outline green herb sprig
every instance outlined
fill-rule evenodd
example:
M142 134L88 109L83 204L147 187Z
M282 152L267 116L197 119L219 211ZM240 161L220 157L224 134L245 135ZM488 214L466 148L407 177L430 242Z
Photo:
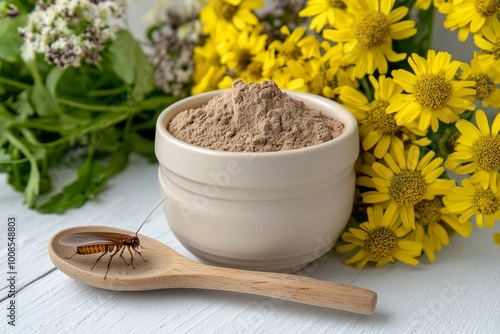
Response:
M70 208L79 207L102 191L109 179L126 167L130 153L135 152L155 161L153 146L155 121L159 113L178 98L156 90L154 86L154 69L141 47L128 30L120 28L113 39L103 44L96 63L82 62L77 66L61 67L54 63L49 63L47 55L38 54L31 60L24 59L22 53L23 38L18 30L28 24L29 13L35 9L31 1L11 1L8 8L17 8L19 12L9 16L0 14L0 172L7 173L7 182L15 189L24 193L24 202L30 207L44 213L61 213ZM57 193L41 204L41 195L51 193L55 181L59 181L58 171L77 168L76 178ZM3 12L7 12L7 5L3 2Z

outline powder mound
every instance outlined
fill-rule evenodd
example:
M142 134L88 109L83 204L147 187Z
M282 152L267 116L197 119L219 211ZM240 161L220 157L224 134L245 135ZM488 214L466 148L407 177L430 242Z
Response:
M338 136L342 133L344 126L340 121L324 115L318 110L309 109L302 101L295 100L287 94L281 91L273 81L265 81L261 84L253 83L246 85L240 80L236 80L231 89L212 99L205 105L199 108L182 111L173 118L168 125L168 130L174 137L193 145L216 150L236 152L264 152L296 149L324 143Z

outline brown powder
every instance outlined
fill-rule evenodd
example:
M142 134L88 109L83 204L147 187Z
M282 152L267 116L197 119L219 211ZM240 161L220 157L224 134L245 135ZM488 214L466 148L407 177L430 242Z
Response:
M266 81L261 84L253 83L246 86L243 81L239 80L234 82L231 89L212 99L205 105L199 108L182 111L173 118L168 125L168 131L177 138L190 144L210 149L237 152L261 152L297 149L322 143L330 140L338 136L342 133L344 126L340 121L323 115L320 111L310 109L301 101L295 100L287 94L281 91L273 81Z

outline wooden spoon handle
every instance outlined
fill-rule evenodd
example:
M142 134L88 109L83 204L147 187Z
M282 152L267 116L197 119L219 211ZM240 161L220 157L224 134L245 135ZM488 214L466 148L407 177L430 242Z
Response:
M377 294L373 291L357 287L289 274L251 271L216 267L194 263L187 268L183 265L183 270L179 275L176 287L200 288L248 293L265 296L312 305L348 311L368 315L374 312L377 300Z

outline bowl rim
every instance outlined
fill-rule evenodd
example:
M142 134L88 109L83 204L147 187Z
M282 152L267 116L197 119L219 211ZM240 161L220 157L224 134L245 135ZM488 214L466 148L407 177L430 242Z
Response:
M158 135L160 135L174 144L187 150L209 155L214 156L226 157L228 156L242 158L265 158L300 155L320 151L338 143L340 141L346 140L355 134L358 138L358 126L357 121L352 113L340 104L330 99L315 94L304 92L300 92L283 89L281 90L294 98L303 101L301 97L305 97L309 99L317 99L320 103L331 105L337 111L342 113L342 119L336 118L344 124L344 131L337 137L325 142L311 146L294 149L276 151L254 152L225 151L212 149L194 145L178 139L167 130L167 118L171 117L169 121L179 113L187 109L180 109L174 113L174 110L180 105L193 100L207 100L201 106L207 103L209 99L221 94L230 89L222 89L193 95L182 99L170 105L163 110L158 117L156 123L156 135L155 142L158 142ZM355 140L359 145L359 139ZM323 110L319 110L323 113Z

